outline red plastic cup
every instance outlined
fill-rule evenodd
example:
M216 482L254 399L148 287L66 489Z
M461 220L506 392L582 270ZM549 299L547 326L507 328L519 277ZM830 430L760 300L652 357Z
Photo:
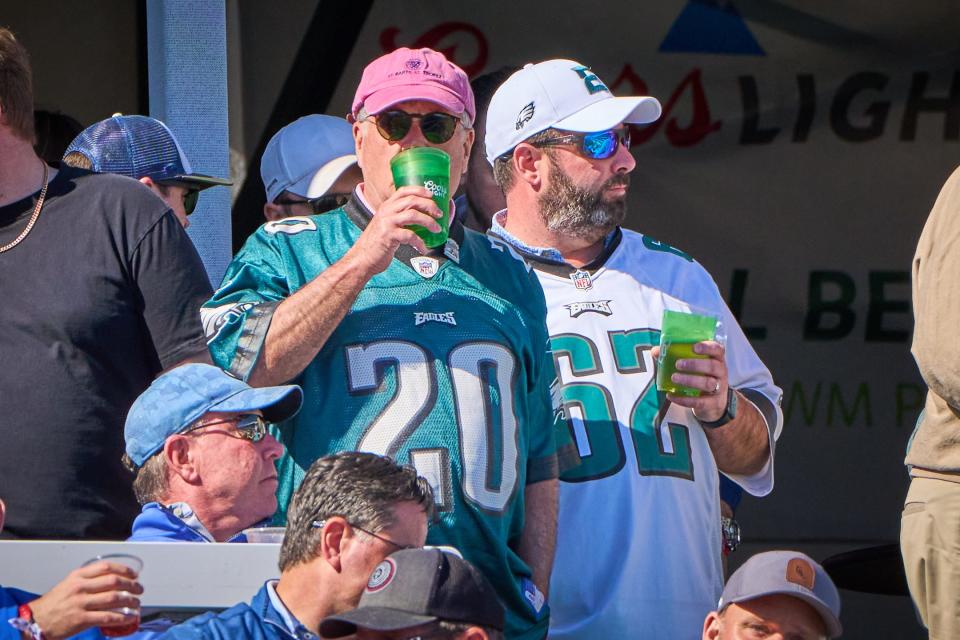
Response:
M120 637L130 635L138 630L141 621L139 608L122 607L111 610L133 618L129 621L121 624L97 627L105 637ZM143 562L139 557L129 554L119 554L106 554L94 557L84 563L83 567L98 561L105 561L124 565L132 569L137 578L143 567Z

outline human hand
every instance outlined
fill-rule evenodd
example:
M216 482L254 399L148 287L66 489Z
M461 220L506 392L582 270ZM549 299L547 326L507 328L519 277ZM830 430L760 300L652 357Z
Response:
M694 345L693 352L707 357L696 359L686 358L676 360L677 372L670 377L673 383L700 390L700 395L696 397L683 396L668 393L666 398L675 404L692 409L699 420L710 422L718 420L726 411L728 383L728 373L725 361L725 346L714 341L704 341ZM651 349L651 354L655 361L659 356L660 349L657 345Z
M398 189L382 203L361 235L348 254L363 263L371 275L382 272L388 267L399 245L404 244L411 246L420 253L426 253L427 249L422 239L407 227L414 225L422 226L433 232L440 232L440 227L437 219L443 215L427 188L415 186L405 186Z
M129 608L139 610L140 602L137 596L143 593L143 588L137 580L137 574L131 568L119 563L106 561L97 561L73 571L44 595L29 603L36 622L48 640L57 640L74 635L94 626L105 627L129 624L136 614L125 614L111 609Z

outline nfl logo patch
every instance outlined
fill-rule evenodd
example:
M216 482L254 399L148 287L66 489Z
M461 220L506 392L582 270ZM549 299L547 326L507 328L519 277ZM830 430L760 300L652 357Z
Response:
M410 259L410 262L413 268L418 274L427 279L431 278L437 273L439 266L439 261L433 258L422 256L418 256Z
M577 270L569 276L573 283L577 289L586 291L592 289L592 278L589 272L584 270Z

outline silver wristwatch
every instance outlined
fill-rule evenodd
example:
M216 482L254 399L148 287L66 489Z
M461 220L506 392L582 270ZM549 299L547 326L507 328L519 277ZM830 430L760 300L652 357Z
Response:
M738 547L741 541L741 530L739 524L735 519L721 516L721 526L723 549L724 553L727 554L734 552Z

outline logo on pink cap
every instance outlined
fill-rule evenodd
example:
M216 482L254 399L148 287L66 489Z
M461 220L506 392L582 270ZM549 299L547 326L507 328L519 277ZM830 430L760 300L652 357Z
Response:
M371 116L402 102L420 100L430 102L453 114L466 113L472 122L475 117L475 101L466 73L438 52L428 48L417 49L400 48L373 61L365 68L352 105L352 114L356 117L362 107Z

